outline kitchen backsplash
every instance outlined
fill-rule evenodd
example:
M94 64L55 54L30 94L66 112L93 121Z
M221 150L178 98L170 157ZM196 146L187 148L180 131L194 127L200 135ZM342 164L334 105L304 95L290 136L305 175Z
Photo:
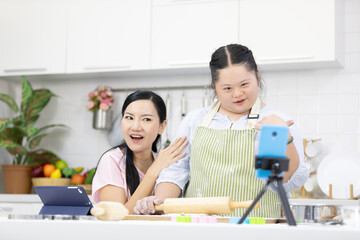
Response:
M262 72L262 77L265 82L266 90L263 98L265 102L294 117L296 123L300 129L304 138L321 138L323 144L333 152L348 150L360 152L360 36L360 2L356 0L346 0L345 8L345 64L343 68L333 69ZM92 112L86 111L87 94L99 85L104 85L114 88L132 88L158 86L207 85L210 80L209 70L205 73L186 73L166 71L166 72L157 71L157 73L132 75L128 74L108 76L103 80L100 75L86 79L68 79L70 78L47 80L45 76L40 77L32 76L28 77L34 88L47 87L59 96L53 99L42 113L38 125L49 123L61 123L70 126L68 130L56 129L46 140L45 146L56 153L73 167L82 166L86 168L95 167L102 153L111 147L108 138L108 132L92 129ZM173 134L181 120L181 98L184 93L187 100L187 112L203 106L206 89L178 90L168 90L156 91L165 99L169 93L171 97L171 115L169 119L168 131ZM17 94L16 99L20 100L20 82L0 78L0 90L11 95ZM129 92L115 92L114 119L119 114L122 103ZM0 118L8 116L10 113L6 105L0 102ZM0 164L8 162L9 158L4 149L0 149ZM166 141L166 132L161 140ZM5 191L0 183L0 192Z

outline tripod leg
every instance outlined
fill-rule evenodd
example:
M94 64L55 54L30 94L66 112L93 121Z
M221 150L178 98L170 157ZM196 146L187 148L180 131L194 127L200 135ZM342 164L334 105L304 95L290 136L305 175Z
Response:
M278 189L278 193L282 204L283 210L284 208L284 213L289 225L294 226L296 226L296 223L293 215L290 208L288 200L286 196L286 194L282 184L281 179L277 181L277 186L273 185L274 187Z
M253 202L247 210L243 215L239 221L238 224L242 224L246 218L250 213L256 204L261 198L264 193L265 193L271 182L269 179L266 184L259 193Z

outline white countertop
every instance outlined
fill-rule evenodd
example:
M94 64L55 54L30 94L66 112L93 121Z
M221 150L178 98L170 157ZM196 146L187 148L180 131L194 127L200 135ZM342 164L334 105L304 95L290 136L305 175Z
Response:
M291 204L298 205L326 205L345 206L355 206L360 205L360 200L349 200L331 199L289 199L289 203Z
M165 240L202 239L210 240L215 239L254 239L277 240L281 239L292 240L317 239L336 240L340 239L353 240L360 240L360 228L351 228L347 226L302 225L291 227L285 224L249 225L242 225L223 223L208 224L196 223L183 223L159 221L116 221L81 220L77 221L71 220L9 220L4 218L0 218L0 224L1 228L0 235L0 239L26 239L32 235L38 240L46 239L61 240L70 238L75 239L97 240L102 239L112 240L113 239L146 239Z

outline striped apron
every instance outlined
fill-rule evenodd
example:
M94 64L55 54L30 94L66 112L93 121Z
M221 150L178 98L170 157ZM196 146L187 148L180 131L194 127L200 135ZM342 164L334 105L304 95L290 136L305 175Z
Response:
M205 117L201 125L197 128L195 136L191 143L190 164L190 181L184 197L213 197L230 196L235 201L241 201L254 200L264 185L260 179L255 178L254 158L255 128L260 107L260 100L257 99L249 115L249 119L245 130L234 130L228 129L220 130L208 128L208 126L220 107L220 102L215 103ZM280 208L278 195L268 189L260 200L260 207L253 210L248 217L260 217L275 218L280 217ZM236 209L229 216L242 216L246 209Z

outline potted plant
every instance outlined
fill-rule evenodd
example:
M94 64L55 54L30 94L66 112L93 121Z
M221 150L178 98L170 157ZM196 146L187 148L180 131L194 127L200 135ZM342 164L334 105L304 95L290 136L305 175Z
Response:
M6 103L15 114L14 118L0 118L0 147L5 148L12 158L12 164L2 165L3 175L4 173L5 193L30 193L31 189L31 178L30 173L33 166L46 162L55 163L59 158L57 155L49 151L39 148L42 139L48 135L45 130L55 127L66 127L62 124L53 124L42 127L36 127L35 124L40 117L40 113L54 95L49 89L39 89L33 90L31 85L23 75L22 80L22 95L20 108L12 97L6 94L0 94L0 100Z

